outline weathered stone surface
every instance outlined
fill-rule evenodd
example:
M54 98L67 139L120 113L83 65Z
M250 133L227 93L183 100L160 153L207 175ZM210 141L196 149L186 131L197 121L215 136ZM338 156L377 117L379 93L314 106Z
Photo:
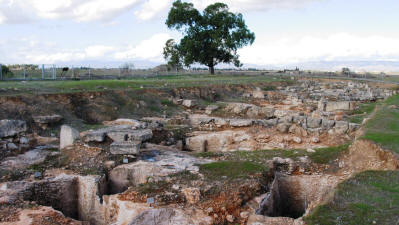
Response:
M188 108L192 108L192 107L196 106L196 104L195 100L183 100L182 105Z
M109 126L113 126L128 125L132 127L139 128L144 128L143 125L143 123L137 120L133 119L125 119L121 118L113 121L107 121L103 122L104 125Z
M208 105L205 110L205 113L209 115L213 113L215 111L219 109L219 106L217 105Z
M129 225L176 225L208 225L212 224L212 218L199 211L192 212L192 211L183 210L167 208L161 208L159 209L151 209L144 212L140 214L131 221Z
M60 140L60 149L61 149L65 148L74 144L76 140L78 140L80 137L80 133L75 129L69 126L65 125L63 125L62 127L61 125Z
M111 154L120 155L134 155L139 153L141 145L141 141L134 141L130 142L113 142L110 146L110 150Z
M186 188L182 190L182 191L185 197L187 202L191 204L194 204L200 201L201 194L199 189L197 188Z
M262 99L265 98L264 92L259 89L254 91L253 90L252 95L255 99L256 98Z
M325 111L329 112L338 111L346 111L353 110L355 108L355 104L353 102L345 101L342 101L338 102L327 102L325 106Z
M323 129L329 130L330 129L334 127L335 125L335 120L323 119L322 121L322 125Z
M81 133L82 140L87 143L88 142L104 142L105 140L106 134L105 132L97 131L91 131L93 132L88 131L90 132L86 132L82 135Z
M196 136L187 138L186 141L186 147L188 150L200 152L210 151L211 152L223 151L242 150L253 150L255 147L251 135L250 135L244 131L234 131L229 130L225 131L211 133L201 134Z
M250 104L240 103L229 103L226 107L226 111L232 112L236 114L245 114L249 108L253 107L254 106Z
M282 133L288 133L289 129L291 126L291 124L287 123L281 123L277 125L277 130Z
M230 126L235 127L248 127L252 125L254 121L249 119L230 119L230 123L229 121Z
M291 127L290 125L289 132L290 133L300 136L305 137L308 135L307 131L298 125L294 124Z
M10 150L17 150L18 148L18 146L16 144L12 143L8 143L7 145L7 149Z
M342 134L346 133L348 131L349 127L349 123L345 121L336 121L335 128L334 126L335 133Z
M110 185L112 193L118 193L125 190L130 186L134 186L148 182L150 177L155 181L159 180L168 175L186 170L194 172L197 172L199 169L197 165L209 162L211 161L196 158L180 152L161 151L151 157L151 160L141 160L133 163L117 166L110 172L109 177Z
M0 138L6 137L10 137L26 131L27 130L27 126L25 121L17 120L0 120Z
M307 120L307 127L310 128L317 128L321 127L321 125L322 119L318 118L308 117Z
M0 163L0 168L6 170L23 169L35 164L38 164L44 162L44 161L48 155L54 155L59 154L58 152L54 152L48 151L44 149L34 149L36 150L29 151L23 154L14 157L10 157L3 159L5 160Z
M112 131L107 133L107 136L111 138L112 140L116 142L133 141L139 141L141 142L146 141L152 138L153 132L152 134L152 130L148 129L135 130L131 130L125 129L127 130L118 130Z
M37 116L33 116L33 119L35 123L42 124L51 124L60 122L63 118L62 116L55 114L53 115Z
M79 221L69 218L65 217L62 212L53 209L52 207L41 206L39 207L24 209L18 212L16 220L10 223L8 222L1 222L0 224L5 225L29 225L48 224L49 221L57 221L57 224L80 225L85 225L83 222Z

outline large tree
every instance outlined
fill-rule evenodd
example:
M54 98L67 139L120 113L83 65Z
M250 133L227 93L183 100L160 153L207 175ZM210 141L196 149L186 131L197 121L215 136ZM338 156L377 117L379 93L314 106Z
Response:
M183 37L178 44L170 40L166 44L164 55L170 64L177 64L182 61L186 67L196 63L202 64L208 66L211 74L214 74L214 69L217 64L222 63L233 63L238 67L242 66L237 51L240 48L253 43L255 39L255 34L248 29L241 13L237 14L230 12L228 6L222 3L217 3L210 5L201 13L193 7L193 3L188 3L177 0L173 4L168 16L166 23L169 29L174 29L182 33ZM177 56L181 59L176 59Z

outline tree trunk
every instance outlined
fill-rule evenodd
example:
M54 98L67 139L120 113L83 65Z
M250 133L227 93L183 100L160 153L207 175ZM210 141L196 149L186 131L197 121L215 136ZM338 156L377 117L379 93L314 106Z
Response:
M212 75L216 74L215 73L215 71L214 66L209 66L209 70Z

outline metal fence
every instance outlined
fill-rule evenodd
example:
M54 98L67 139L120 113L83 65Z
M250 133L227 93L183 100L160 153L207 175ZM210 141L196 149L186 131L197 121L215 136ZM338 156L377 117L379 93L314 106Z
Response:
M76 80L99 79L126 79L138 77L149 77L167 75L206 74L209 72L206 70L189 70L173 71L154 69L141 69L119 68L102 68L80 67L75 66L63 67L58 67L54 65L45 64L41 65L28 65L14 66L10 68L0 64L0 80L6 81L15 80L71 80L76 79ZM7 67L7 71L3 69Z
M175 71L169 71L164 68L160 69L132 69L127 67L113 68L95 68L79 66L59 67L55 65L46 64L38 65L28 65L14 66L10 68L0 64L0 80L4 81L21 80L78 80L101 79L125 79L143 77L154 77L168 75L193 75L210 74L206 69L198 69ZM359 74L351 73L345 74L326 72L284 71L248 70L216 70L216 74L231 75L270 75L289 76L296 79L301 77L328 78L370 79L383 81L385 80L389 81L390 77L384 74Z

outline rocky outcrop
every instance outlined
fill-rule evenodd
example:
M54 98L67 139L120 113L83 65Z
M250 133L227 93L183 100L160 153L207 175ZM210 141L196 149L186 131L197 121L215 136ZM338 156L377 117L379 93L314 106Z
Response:
M194 225L212 225L212 218L197 210L184 210L168 208L163 208L159 209L151 209L143 212L136 216L128 225L144 225L142 224L151 225L188 225L186 224Z
M59 115L55 114L53 115L37 116L33 116L33 118L34 122L44 129L46 129L49 125L58 123L59 122L63 119L63 117Z
M27 125L25 121L17 120L0 120L0 138L9 137L11 137L26 131L27 129Z
M149 154L153 154L153 156L146 159L136 162L119 166L115 168L110 172L109 177L111 193L119 193L127 189L127 187L136 185L148 182L150 177L154 181L161 179L168 175L186 170L189 171L196 172L200 169L197 165L205 163L209 161L196 158L180 152L161 151L154 153L149 152Z

